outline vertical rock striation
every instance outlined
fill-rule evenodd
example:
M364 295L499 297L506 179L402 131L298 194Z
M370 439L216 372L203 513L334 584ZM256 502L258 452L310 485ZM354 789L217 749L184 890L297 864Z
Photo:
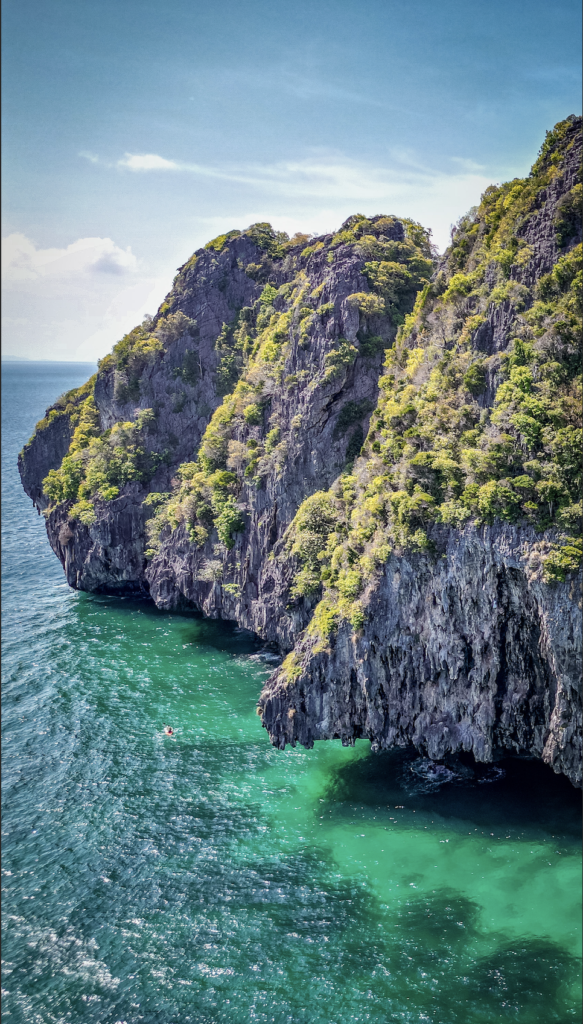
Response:
M514 753L535 755L578 784L581 772L581 614L580 579L549 586L541 581L538 562L540 539L532 530L499 524L491 527L433 531L434 553L392 556L365 595L366 624L356 633L344 622L331 643L324 648L317 638L305 635L295 647L298 671L290 677L283 667L275 672L259 699L263 722L276 746L300 743L311 748L315 740L339 738L348 746L358 738L370 739L374 750L413 744L433 758L443 758L448 752L471 751L479 762Z

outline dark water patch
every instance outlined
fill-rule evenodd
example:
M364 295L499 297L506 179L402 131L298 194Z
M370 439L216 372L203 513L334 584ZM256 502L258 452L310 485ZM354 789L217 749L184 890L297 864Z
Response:
M412 749L398 749L367 756L337 768L327 790L327 799L335 805L400 808L425 815L436 815L445 822L460 819L482 829L487 827L527 838L544 835L571 842L579 842L581 830L581 795L565 777L557 775L540 761L528 758L504 758L494 765L478 764L471 757L455 758L436 764L435 771L428 770L429 762Z
M400 932L406 945L430 951L437 958L451 957L453 950L458 950L477 935L480 908L473 900L463 897L453 889L448 891L443 890L430 895L407 901L397 911L394 928Z
M559 1024L568 1019L576 1019L576 1010L564 989L565 983L576 979L578 972L578 962L554 944L538 940L524 940L516 944L502 946L489 956L477 961L464 982L466 998L471 1005L478 1008L472 1019L487 1024L498 1014L505 1018L535 1023L541 1020L541 1008L544 1007L543 1020Z

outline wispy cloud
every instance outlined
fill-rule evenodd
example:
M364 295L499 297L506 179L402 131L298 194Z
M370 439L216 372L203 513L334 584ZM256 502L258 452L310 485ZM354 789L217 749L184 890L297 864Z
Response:
M272 164L256 164L226 165L221 167L169 160L157 154L126 154L116 165L134 171L149 171L168 170L245 185L249 187L288 197L340 197L350 200L380 200L398 197L413 186L432 189L437 183L472 176L487 185L487 179L478 173L484 169L472 161L454 157L450 159L457 166L450 172L427 168L417 161L413 153L393 151L389 166L375 167L339 154L319 153L302 160L279 161Z
M79 156L85 159L91 163L97 164L101 162L100 161L99 156L89 151L84 151L79 152Z
M322 77L320 54L316 62L307 55L301 56L295 51L287 60L277 59L275 63L242 69L241 64L223 68L221 76L222 87L233 94L255 90L263 94L268 93L272 95L281 94L284 103L289 95L309 103L315 100L339 104L344 107L348 104L387 110L403 110L403 102L391 102L388 97L369 85L369 89L361 76L357 76L358 85L357 89L346 86L349 79L341 71L334 76L328 71L327 77ZM194 80L200 93L208 88L208 81L202 75ZM341 63L343 58L337 53L337 59ZM320 75L315 67L316 63L320 69ZM191 96L190 100L196 100L197 96Z
M471 159L456 157L452 157L451 161L456 164L465 171L472 172L479 172L485 169L483 165L477 163Z
M462 157L452 156L448 165L437 168L425 165L415 151L395 147L389 153L385 165L375 165L331 150L314 149L306 157L265 163L227 163L216 165L182 161L154 153L127 153L113 164L104 165L121 173L144 174L161 174L168 180L188 175L229 187L228 206L233 209L233 198L241 211L260 205L266 210L266 218L274 222L284 217L294 219L304 217L305 230L317 231L325 219L327 230L342 221L350 212L386 212L412 217L433 228L436 243L443 248L448 243L450 226L470 207L475 204L491 180L480 165ZM225 196L217 193L213 204L224 205Z
M174 268L209 238L231 227L245 228L251 222L267 220L292 235L297 229L317 234L335 230L350 213L386 213L412 217L432 228L436 243L443 249L448 242L450 225L477 201L490 180L474 162L454 157L445 168L426 167L414 151L393 149L384 167L349 158L342 153L319 149L302 158L266 163L199 164L184 162L155 153L126 153L114 163L107 163L92 153L84 158L112 173L135 176L158 175L162 189L172 189L184 175L216 185L210 190L198 190L204 201L174 229L176 235L175 262L149 269L127 248L122 248L110 238L82 238L63 248L40 248L23 234L13 234L3 242L4 307L6 352L39 358L49 352L53 358L89 358L104 354L119 337L157 307L170 285Z
M124 157L117 162L117 166L126 168L133 171L162 171L188 169L188 165L181 165L175 161L166 159L156 154L134 154L126 153Z
M83 150L78 153L79 157L88 161L89 163L111 169L113 168L124 169L136 172L192 170L193 166L164 158L157 154L148 153L140 154L127 153L121 158L113 162L103 159L91 151Z
M375 97L348 89L343 86L311 76L301 75L285 71L271 77L268 85L272 88L279 86L285 91L302 99L322 99L346 103L358 104L378 108L387 108L387 103Z

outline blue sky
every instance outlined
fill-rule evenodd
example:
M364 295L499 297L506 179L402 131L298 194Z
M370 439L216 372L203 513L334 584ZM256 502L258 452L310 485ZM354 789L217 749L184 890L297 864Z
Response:
M39 358L96 358L163 299L177 267L198 247L223 230L266 219L287 232L334 230L349 213L393 213L414 217L432 229L440 249L446 246L450 225L476 201L487 184L527 173L548 128L580 107L580 9L578 0L440 0L294 0L294 4L248 0L4 0L3 9L5 317L4 353Z

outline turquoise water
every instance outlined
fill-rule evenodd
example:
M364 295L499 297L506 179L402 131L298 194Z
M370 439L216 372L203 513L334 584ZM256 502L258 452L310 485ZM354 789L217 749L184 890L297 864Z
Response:
M580 793L540 764L529 760L505 761L500 772L457 761L450 774L432 778L423 759L413 751L372 756L365 741L348 750L336 742L282 752L272 749L254 708L274 656L253 637L229 624L158 612L151 604L71 592L46 541L43 523L20 488L15 465L17 453L51 399L90 376L92 367L72 364L21 364L4 368L3 545L4 678L3 717L3 1009L8 1022L95 1024L194 1024L404 1022L467 1024L563 1022L580 1019ZM175 727L174 739L163 735L165 722Z

